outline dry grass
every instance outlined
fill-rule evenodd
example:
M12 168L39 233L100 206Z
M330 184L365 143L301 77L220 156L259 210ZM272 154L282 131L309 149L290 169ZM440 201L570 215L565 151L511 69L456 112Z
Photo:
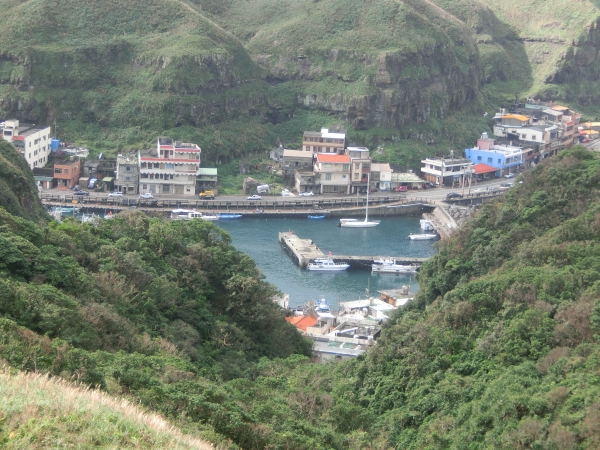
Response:
M112 398L101 391L80 387L62 380L41 375L20 373L14 376L3 370L0 374L0 448L63 448L67 447L86 448L149 448L172 449L214 449L212 445L199 439L183 434L159 415L147 413L126 400Z

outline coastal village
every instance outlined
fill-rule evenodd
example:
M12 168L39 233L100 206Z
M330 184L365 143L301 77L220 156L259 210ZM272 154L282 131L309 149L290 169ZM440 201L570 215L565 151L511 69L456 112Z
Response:
M432 156L421 160L420 174L412 171L395 172L388 163L377 162L369 148L349 146L345 131L338 127L304 132L300 149L275 148L269 155L287 186L281 192L282 196L311 195L343 196L379 192L405 192L442 186L470 191L473 184L484 180L503 177L509 178L575 144L593 142L599 135L600 123L580 123L581 115L561 105L530 101L507 110L501 108L493 118L493 138L484 131L473 147L460 152L453 149L443 156ZM195 144L176 141L168 137L158 137L154 148L119 155L115 158L90 158L87 149L75 148L52 137L51 128L25 124L15 120L7 120L1 124L3 138L12 143L28 163L40 190L55 189L88 195L88 190L109 195L172 198L187 198L197 196L211 198L218 194L218 172L216 168L201 167L201 148ZM334 312L325 298L293 309L287 320L314 341L314 351L322 360L352 358L364 352L377 341L382 325L392 310L402 306L413 298L408 286L399 289L378 291L379 298L368 295L366 299L341 302ZM310 250L294 250L298 237L288 235L279 238L301 265L304 257L311 264L327 259L321 252L310 254ZM369 266L384 268L388 265L401 273L416 273L414 262L367 261ZM244 194L270 192L269 185L249 177L244 180ZM284 308L289 308L289 299L285 297L274 299ZM421 220L424 232L431 230L428 220ZM212 221L208 215L192 215ZM348 260L335 265L349 267ZM315 247L311 241L302 245Z
M580 123L581 115L562 105L530 101L507 110L501 109L494 115L493 138L484 132L473 146L462 151L448 149L447 154L427 157L421 161L420 174L413 171L395 172L388 163L377 162L370 148L349 146L345 130L324 128L317 132L307 131L303 133L301 149L286 149L282 146L269 152L274 163L273 170L278 170L289 189L284 189L282 195L305 194L348 195L367 192L412 190L438 186L461 187L472 182L516 173L579 142L586 143L596 139L600 130L600 123ZM13 119L0 123L3 138L12 143L24 157L41 189L92 189L98 193L120 192L126 195L194 196L208 190L218 194L218 168L201 167L201 148L197 144L180 142L167 137L158 137L155 148L120 154L115 158L108 158L100 154L98 158L90 158L87 149L73 147L53 137L51 128L22 123ZM257 186L264 186L264 182L247 177L243 185L245 194L258 193Z

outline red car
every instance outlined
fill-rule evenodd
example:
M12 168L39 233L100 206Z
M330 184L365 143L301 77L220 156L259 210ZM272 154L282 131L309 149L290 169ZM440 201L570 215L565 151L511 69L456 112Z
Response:
M394 190L397 192L406 192L408 190L407 186L399 186Z

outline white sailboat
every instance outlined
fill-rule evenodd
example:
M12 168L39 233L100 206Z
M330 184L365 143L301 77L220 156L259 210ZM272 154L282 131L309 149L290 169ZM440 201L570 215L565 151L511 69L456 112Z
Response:
M379 225L380 221L369 221L368 217L368 213L370 182L369 184L370 178L368 174L367 192L366 207L366 213L364 221L357 221L359 220L354 221L346 219L342 219L340 223L341 227L359 228L374 227Z

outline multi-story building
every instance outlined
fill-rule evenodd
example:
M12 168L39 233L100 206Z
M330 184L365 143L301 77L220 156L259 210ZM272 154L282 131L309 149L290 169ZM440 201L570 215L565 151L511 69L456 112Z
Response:
M309 151L313 153L343 153L345 146L345 133L337 132L330 132L329 129L324 128L319 132L314 132L308 131L304 132L302 146L302 151Z
M307 171L297 170L294 172L295 178L295 188L298 193L309 192L315 193L320 192L320 174L316 173L312 171Z
M0 124L2 131L2 137L7 141L12 143L20 152L23 155L31 170L35 167L42 167L46 165L48 161L48 157L51 151L51 128L21 123L17 120L8 120Z
M391 189L391 185L392 175L393 171L388 163L371 163L371 174L370 181L372 186L376 189L383 191L388 191Z
M314 168L314 172L320 176L320 193L331 193L346 194L350 193L351 158L347 155L343 155L324 153L318 153Z
M467 159L448 157L436 159L428 158L421 161L421 169L422 177L429 182L438 185L452 186L460 183L463 176L471 173L472 169L472 161Z
M371 172L371 162L369 149L364 147L348 147L345 152L350 158L351 162L351 172L350 193L366 192L368 184L368 177Z
M88 159L83 163L82 172L82 177L101 179L105 177L110 177L114 176L116 170L117 164L117 159L106 159L102 158L100 159Z
M79 181L81 169L81 160L70 157L75 159L54 163L54 178L59 189L70 189L77 185Z
M517 146L496 144L494 139L488 138L487 133L484 133L477 143L476 147L469 149L465 149L465 156L475 165L483 163L496 169L495 176L502 176L515 171L519 169L523 163L523 148Z
M148 193L163 195L195 195L196 178L199 174L201 148L195 144L179 142L167 137L160 137L157 141L157 148L146 152L139 152L138 157L140 176L140 193Z
M314 157L312 152L308 152L300 150L285 149L283 153L283 163L284 177L290 173L294 173L295 170L306 171L312 170L314 162Z
M126 156L122 155L117 155L117 165L115 175L115 189L124 193L125 194L139 194L139 170L138 159L132 154Z

